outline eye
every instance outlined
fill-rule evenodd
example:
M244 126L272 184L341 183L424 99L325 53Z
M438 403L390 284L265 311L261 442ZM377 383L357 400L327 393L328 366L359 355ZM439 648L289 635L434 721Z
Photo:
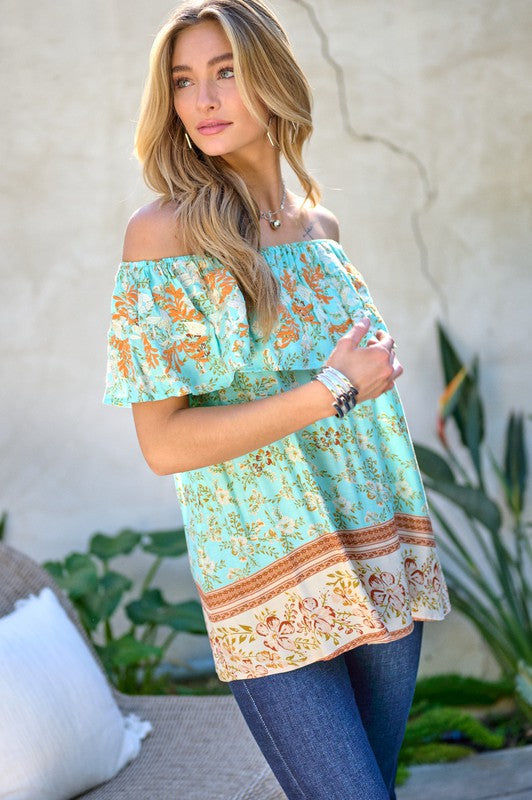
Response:
M176 78L173 83L175 89L177 89L186 88L190 83L190 79L183 77L179 78Z
M231 67L225 67L220 70L218 74L219 74L219 76L225 79L234 77L234 69Z

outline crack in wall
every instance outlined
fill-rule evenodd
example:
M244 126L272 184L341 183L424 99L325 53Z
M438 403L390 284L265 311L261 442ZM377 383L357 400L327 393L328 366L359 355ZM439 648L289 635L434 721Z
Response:
M429 255L428 248L422 233L420 221L421 216L429 210L434 203L437 196L437 188L432 185L427 168L417 154L397 144L385 136L357 131L351 121L348 103L344 68L340 64L331 54L328 35L320 21L314 8L308 0L293 0L291 1L304 8L319 39L323 58L334 71L337 88L339 109L344 130L355 141L381 145L396 155L409 161L415 168L421 183L423 194L423 203L418 207L413 209L410 216L410 223L415 243L418 251L420 270L438 298L443 314L447 316L448 307L445 295L430 270Z

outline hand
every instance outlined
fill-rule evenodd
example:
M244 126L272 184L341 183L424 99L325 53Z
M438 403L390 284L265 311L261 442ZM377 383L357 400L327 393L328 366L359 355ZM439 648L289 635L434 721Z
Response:
M326 363L342 372L358 390L357 402L361 403L368 399L375 398L394 387L395 380L403 373L403 368L396 356L394 349L394 339L387 333L380 329L368 342L367 347L359 347L360 341L369 330L370 322L369 318L363 318L360 322L356 323L337 343Z

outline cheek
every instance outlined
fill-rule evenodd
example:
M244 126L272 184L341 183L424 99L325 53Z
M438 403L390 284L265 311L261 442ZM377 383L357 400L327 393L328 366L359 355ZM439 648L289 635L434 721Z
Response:
M174 92L173 97L173 107L179 117L181 117L185 113L185 108L182 99L177 92Z

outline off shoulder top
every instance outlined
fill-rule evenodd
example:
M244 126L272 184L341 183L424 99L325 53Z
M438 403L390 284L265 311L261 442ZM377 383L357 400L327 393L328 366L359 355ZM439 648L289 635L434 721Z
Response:
M174 475L186 533L191 570L199 592L218 674L223 681L284 672L318 660L326 660L360 644L387 642L410 633L414 620L441 620L451 609L412 444L397 389L358 405L342 419L332 416L238 458ZM280 285L279 323L269 338L262 342L247 315L244 298L230 270L214 258L187 256L119 264L113 296L108 341L108 370L104 403L122 406L188 394L191 407L236 404L279 393L308 381L317 373L339 339L360 317L369 316L372 325L362 345L384 324L364 280L335 240L320 239L272 246L261 250Z

